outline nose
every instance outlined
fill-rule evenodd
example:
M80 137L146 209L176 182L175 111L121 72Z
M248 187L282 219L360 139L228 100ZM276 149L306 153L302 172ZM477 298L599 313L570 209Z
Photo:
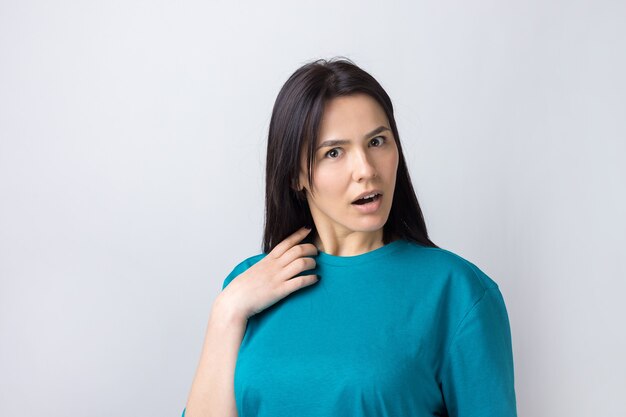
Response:
M366 152L360 151L354 153L353 166L353 178L356 182L360 182L364 180L370 179L376 176L376 170L374 166L370 161Z

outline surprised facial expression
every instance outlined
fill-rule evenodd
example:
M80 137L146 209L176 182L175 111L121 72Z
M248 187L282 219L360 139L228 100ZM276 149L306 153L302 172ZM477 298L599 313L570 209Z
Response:
M398 150L389 122L383 109L376 100L366 94L360 93L330 99L325 105L313 161L313 177L314 187L311 191L306 174L306 157L302 151L299 181L306 190L307 200L317 229L333 229L335 233L343 235L354 231L371 232L382 228L388 219L392 203L399 157ZM363 194L373 192L379 194L373 202L364 205L352 204Z

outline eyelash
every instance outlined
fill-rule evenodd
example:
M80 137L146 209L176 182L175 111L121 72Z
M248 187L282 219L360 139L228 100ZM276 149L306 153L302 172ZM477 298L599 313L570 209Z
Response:
M381 147L385 144L387 143L388 139L384 136L377 136L373 138L372 139L382 138L383 140L381 145L375 147ZM324 159L328 159L328 156L329 153L337 149L342 149L337 147L331 149L324 154ZM329 158L330 159L337 159L336 157L334 158Z

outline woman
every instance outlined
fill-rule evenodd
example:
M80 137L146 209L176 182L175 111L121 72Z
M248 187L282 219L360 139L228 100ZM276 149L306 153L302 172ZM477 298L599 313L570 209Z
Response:
M348 59L315 60L298 69L283 86L274 105L269 131L266 170L266 218L262 253L241 261L224 280L222 291L213 304L203 350L183 416L272 416L484 416L503 417L516 416L511 338L507 310L497 284L472 263L434 244L428 237L425 224L409 175L394 118L391 100L378 82Z

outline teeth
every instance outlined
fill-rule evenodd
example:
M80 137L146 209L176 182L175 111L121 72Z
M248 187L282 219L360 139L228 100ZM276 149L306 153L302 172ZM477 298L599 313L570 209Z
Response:
M373 198L373 197L378 195L381 194L376 192L374 193L373 193L367 196L365 196L356 200L357 201L358 201L369 198Z

